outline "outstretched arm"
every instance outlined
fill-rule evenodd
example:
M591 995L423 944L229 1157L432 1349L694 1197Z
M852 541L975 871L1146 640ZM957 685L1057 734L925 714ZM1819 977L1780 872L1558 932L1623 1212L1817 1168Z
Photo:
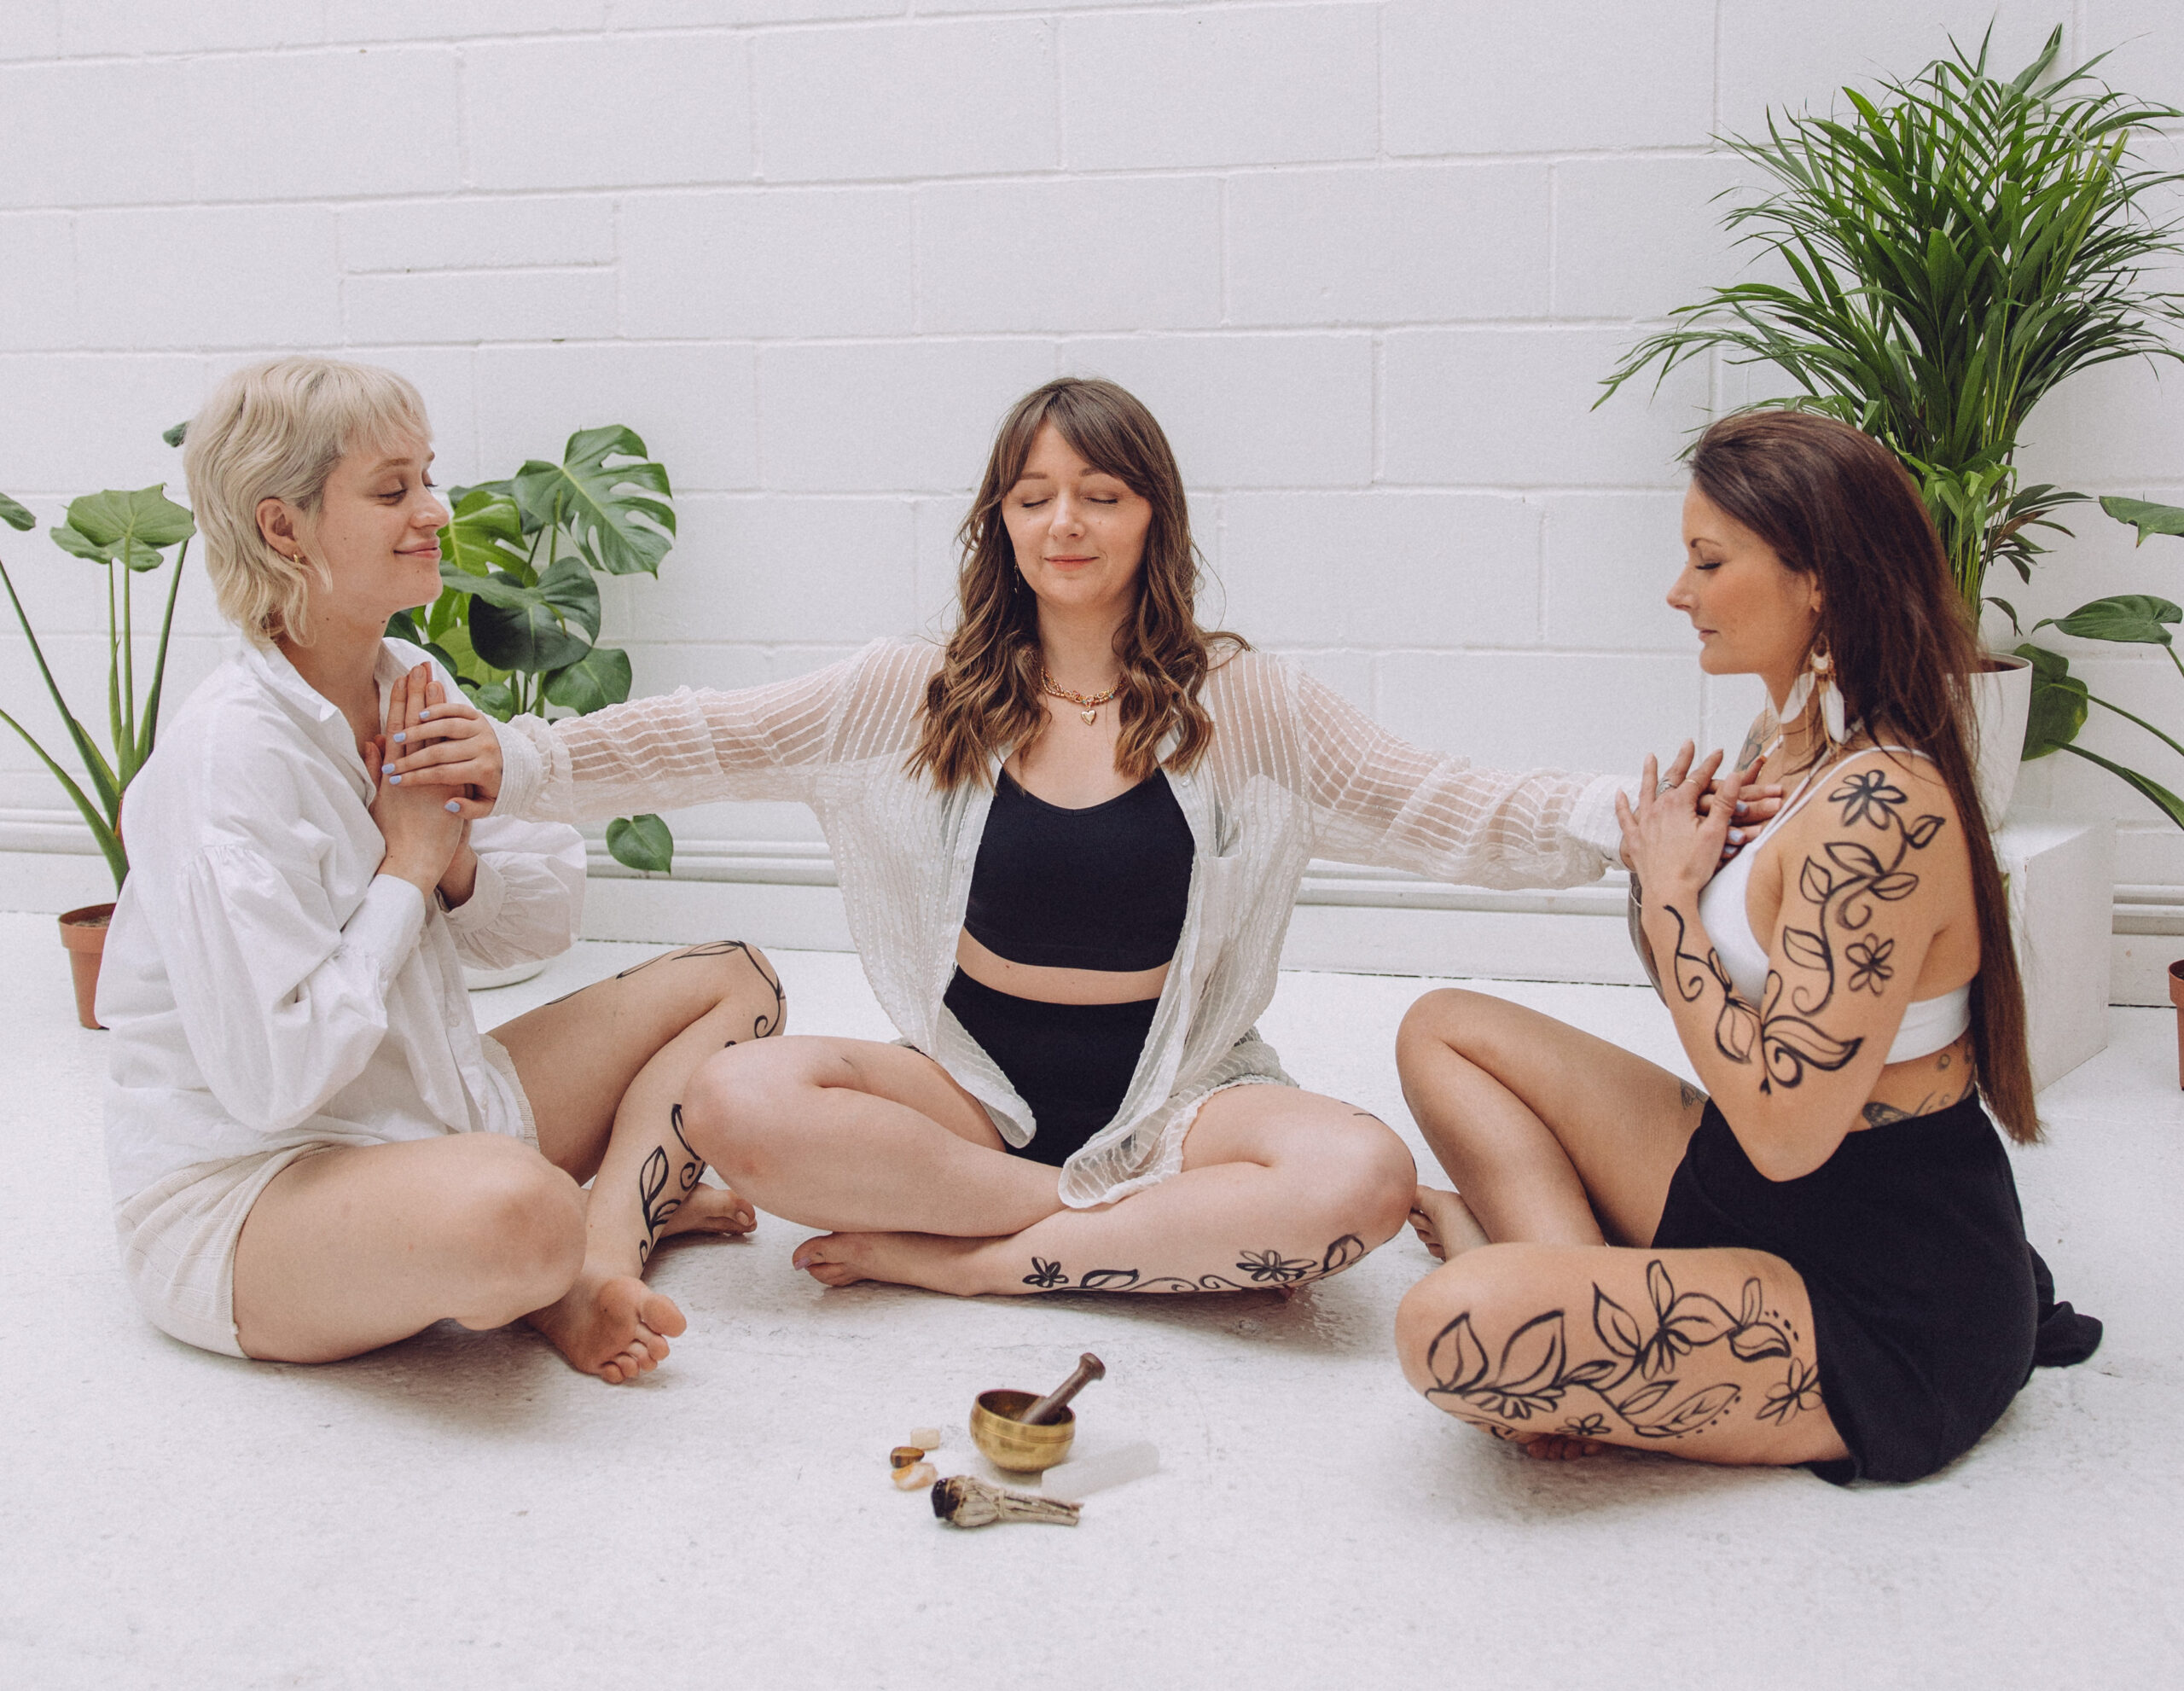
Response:
M1648 889L1644 924L1667 981L1664 995L1688 1056L1756 1167L1773 1180L1792 1179L1821 1166L1853 1127L1882 1070L1947 904L1935 872L1947 854L1934 849L1955 823L1954 807L1938 784L1878 764L1822 775L1822 795L1781 841L1784 892L1769 948L1769 973L1757 1003L1737 993L1700 919L1697 896L1712 871L1726 819L1700 814L1697 797L1713 774L1718 753L1666 793L1654 793L1651 759L1638 803L1618 800L1628 851Z
M805 799L812 776L831 755L843 706L863 679L898 693L900 657L866 652L790 681L729 691L687 689L553 721L526 715L497 725L479 716L467 700L450 700L410 734L418 747L390 767L401 776L451 787L474 787L487 802L466 808L569 822L727 799Z
M1506 771L1424 750L1388 731L1314 677L1296 676L1305 796L1312 811L1314 852L1339 860L1403 869L1453 883L1496 887L1562 886L1593 881L1617 860L1623 843L1614 807L1623 788L1617 777L1557 770ZM1722 802L1723 827L1740 796L1749 808L1734 820L1740 828L1757 825L1779 809L1780 788L1771 787L1729 794Z

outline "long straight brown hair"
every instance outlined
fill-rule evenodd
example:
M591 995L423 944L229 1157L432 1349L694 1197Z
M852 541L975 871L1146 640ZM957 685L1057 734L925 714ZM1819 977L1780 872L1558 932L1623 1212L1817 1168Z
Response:
M1104 379L1065 378L1045 384L1017 401L999 427L975 501L959 530L958 621L940 668L928 685L919 742L907 765L913 775L925 770L943 790L987 779L987 760L996 750L1029 744L1047 723L1040 689L1045 666L1039 639L1036 596L1019 577L1002 504L1023 471L1041 427L1051 423L1071 447L1096 470L1116 478L1151 505L1135 609L1116 634L1121 733L1116 753L1117 770L1136 782L1148 777L1159 762L1159 747L1171 729L1176 740L1166 764L1181 772L1191 769L1211 743L1211 722L1198 695L1217 654L1247 648L1240 636L1201 629L1194 616L1199 572L1181 476L1165 435L1148 410L1126 390Z
M1829 654L1850 718L1863 721L1877 738L1898 739L1930 754L1955 802L1968 849L1981 959L1972 991L1972 1023L1980 1085L1995 1116L2014 1140L2030 1143L2041 1136L2027 1054L2023 994L2002 883L1976 782L1977 734L1968 678L1987 666L1972 622L1954 584L1934 525L1904 465L1875 439L1839 421L1809 413L1766 410L1733 414L1708 427L1690 456L1693 483L1716 507L1763 539L1787 569L1818 579L1823 600L1812 648Z

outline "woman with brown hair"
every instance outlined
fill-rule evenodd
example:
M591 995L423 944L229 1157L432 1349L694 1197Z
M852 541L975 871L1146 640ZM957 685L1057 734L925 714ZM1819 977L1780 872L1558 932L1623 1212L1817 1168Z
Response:
M1870 437L1817 415L1767 410L1723 418L1696 445L1684 515L1684 562L1668 602L1692 617L1708 674L1760 674L1771 699L1729 780L1796 782L1774 822L1722 868L1728 816L1698 804L1721 754L1693 766L1689 746L1658 784L1650 759L1636 803L1617 800L1652 968L1705 1093L1649 1062L1545 1016L1480 994L1436 991L1414 1006L1398 1037L1398 1063L1414 1117L1462 1195L1420 1188L1418 1230L1448 1264L1412 1288L1397 1318L1405 1374L1436 1405L1546 1456L1589 1453L1609 1443L1726 1463L1807 1463L1829 1479L1915 1479L1961 1455L2000 1417L2036 1362L2080 1361L2098 1340L2098 1323L2058 1309L2025 1238L2008 1159L1986 1109L2018 1143L2038 1139L2020 986L1999 870L1976 790L1966 683L1979 653L1923 503L1901 464Z
M962 536L958 624L945 648L890 641L796 681L734 693L677 693L552 724L520 718L501 732L504 771L477 736L397 764L497 789L503 811L570 819L729 798L801 799L822 819L867 974L903 1043L788 1037L723 1053L694 1079L682 1121L694 1150L760 1207L827 1233L800 1246L795 1262L829 1285L874 1278L964 1294L1056 1290L1208 1291L1293 1285L1340 1270L1400 1229L1415 1190L1413 1159L1391 1130L1347 1103L1298 1090L1252 1027L1274 992L1281 942L1304 865L1315 854L1489 885L1566 885L1597 878L1615 850L1614 781L1556 774L1502 775L1417 750L1377 728L1321 683L1195 620L1196 563L1181 479L1165 437L1144 406L1111 382L1066 378L1027 394L1004 419Z

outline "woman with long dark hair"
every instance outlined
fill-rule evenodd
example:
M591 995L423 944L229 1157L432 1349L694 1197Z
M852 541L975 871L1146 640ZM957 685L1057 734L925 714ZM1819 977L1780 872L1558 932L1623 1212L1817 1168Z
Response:
M727 1051L697 1076L682 1117L691 1146L763 1209L829 1232L799 1246L796 1263L830 1285L877 1278L962 1293L1072 1290L1205 1291L1295 1285L1344 1269L1402 1227L1416 1177L1401 1140L1350 1104L1298 1090L1252 1026L1273 995L1281 942L1304 866L1315 854L1488 885L1565 885L1595 879L1616 850L1613 779L1497 773L1415 749L1381 730L1315 679L1195 620L1197 567L1180 474L1159 425L1132 396L1107 381L1062 379L1025 396L1003 421L962 534L958 622L945 648L883 640L833 667L769 688L653 698L555 724L520 718L501 734L504 771L477 736L395 765L481 784L514 813L568 818L737 797L801 799L822 819L868 976L904 1043L791 1037Z
M1617 801L1652 964L1703 1092L1647 1061L1547 1017L1483 995L1442 991L1414 1005L1399 1036L1398 1062L1414 1115L1462 1195L1420 1188L1418 1230L1448 1264L1412 1288L1397 1319L1401 1362L1412 1384L1444 1410L1552 1456L1622 1444L1723 1463L1809 1463L1828 1478L1917 1479L1961 1455L1999 1418L2035 1363L2088 1355L2099 1325L2058 1310L2025 1238L2008 1159L1989 1113L2018 1143L2038 1139L2021 991L1997 862L1977 793L1966 683L1980 655L1922 502L1900 462L1867 435L1817 415L1768 410L1723 418L1697 445L1684 517L1684 562L1668 601L1693 619L1707 673L1758 673L1771 699L1731 777L1796 783L1775 821L1721 869L1728 815L1697 803L1721 756L1693 765L1689 747L1660 782L1649 759L1637 802Z

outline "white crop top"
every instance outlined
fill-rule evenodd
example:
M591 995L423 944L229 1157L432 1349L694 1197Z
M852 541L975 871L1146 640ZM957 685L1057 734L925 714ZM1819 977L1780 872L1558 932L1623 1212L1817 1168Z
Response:
M1809 776L1772 822L1710 880L1699 897L1699 915L1726 973L1739 995L1756 1006L1761 1002L1769 967L1769 950L1752 932L1747 903L1748 881L1759 848L1810 799L1822 774L1834 774L1856 758L1881 752L1906 752L1922 758L1928 755L1907 747L1873 747ZM1933 1054L1953 1043L1969 1028L1971 990L1969 984L1955 991L1909 1004L1884 1061L1891 1065Z

